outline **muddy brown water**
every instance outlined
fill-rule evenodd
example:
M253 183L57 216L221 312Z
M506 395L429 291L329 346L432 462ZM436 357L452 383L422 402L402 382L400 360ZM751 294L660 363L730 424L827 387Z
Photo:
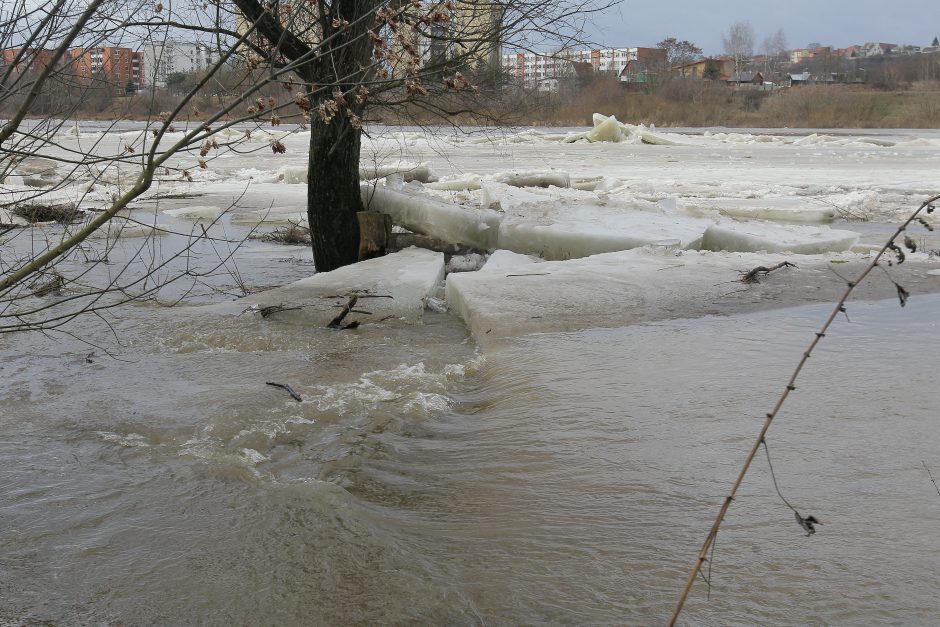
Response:
M0 338L2 389L0 424L0 622L7 624L359 624L380 622L454 624L653 624L665 622L699 545L765 414L827 308L818 306L517 339L481 353L454 317L431 313L419 328L363 327L350 333L282 326L235 318L211 324L182 310L140 306L110 330L89 324L81 340L21 335ZM940 616L939 499L923 465L940 477L937 315L940 296L917 297L902 311L895 302L856 303L812 359L801 384L768 438L778 481L789 502L824 522L816 536L806 538L774 491L765 461L759 458L723 528L713 558L711 600L699 583L683 618L686 624L926 624ZM264 381L287 382L306 399L300 404ZM110 357L85 342L111 347Z

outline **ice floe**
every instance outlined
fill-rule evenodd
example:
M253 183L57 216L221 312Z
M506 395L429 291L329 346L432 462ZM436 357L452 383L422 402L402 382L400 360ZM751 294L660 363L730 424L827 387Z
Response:
M744 222L722 221L721 223L709 226L704 235L701 245L703 250L738 252L787 252L803 254L820 254L830 252L840 252L849 250L857 243L859 236L857 232L840 229L832 229L826 226L792 225L783 225L760 221Z
M396 253L346 266L330 272L319 273L288 285L245 297L235 302L201 308L202 311L246 315L250 314L263 315L268 319L324 327L337 317L353 296L358 297L358 303L343 320L343 325L358 321L362 324L382 322L391 319L416 322L422 317L428 298L444 277L444 254L416 248L410 248Z
M207 205L193 206L164 210L162 213L168 216L181 219L192 220L198 222L214 222L226 211L222 208L217 206Z
M844 291L846 282L831 270L831 262L839 262L840 272L857 272L870 258L852 253L822 256L686 251L675 252L640 249L602 254L576 260L539 262L498 252L492 256L508 262L473 273L450 274L447 279L445 293L450 310L464 320L476 340L484 344L503 338L542 332L572 331L598 327L617 327L664 319L693 317L807 302L831 301ZM771 267L783 261L796 262L796 266L777 270L759 283L745 286L740 280L744 273L758 266ZM894 285L889 281L870 281L860 291L864 298L894 297ZM909 286L919 281L913 277L927 274L925 254L902 267L909 274L903 280Z
M707 228L712 224L710 220L654 211L620 210L614 207L587 204L565 205L547 203L547 209L539 216L536 208L504 217L499 228L498 247L516 252L535 254L545 259L558 260L584 257L599 253L626 250L648 245L681 249L698 247Z

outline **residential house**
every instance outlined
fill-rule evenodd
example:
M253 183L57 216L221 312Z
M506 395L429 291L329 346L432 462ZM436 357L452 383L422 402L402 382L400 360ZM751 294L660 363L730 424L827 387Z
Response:
M737 87L745 87L758 88L764 85L765 81L762 72L745 71L743 72L734 73L725 81L730 85Z
M728 80L734 72L734 62L732 59L716 58L705 58L680 65L672 68L680 77L719 80Z
M866 57L875 57L890 54L898 47L896 44L872 42L868 42L859 47L859 52L857 56Z

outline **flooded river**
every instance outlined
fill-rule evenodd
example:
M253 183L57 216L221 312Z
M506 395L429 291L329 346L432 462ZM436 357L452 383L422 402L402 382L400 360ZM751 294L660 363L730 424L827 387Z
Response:
M221 152L190 184L175 173L130 208L132 217L163 235L90 240L58 269L89 284L129 281L157 267L162 281L181 273L158 297L78 319L58 334L0 332L0 625L649 624L665 624L702 542L764 419L830 305L793 306L771 290L730 300L721 317L697 317L695 303L670 305L662 320L629 326L474 341L457 314L428 312L417 326L381 322L343 331L299 325L250 313L223 316L201 306L305 278L313 272L310 250L249 239L233 250L263 218L262 232L298 219L305 210L304 137L286 136L287 155L274 155L259 130L251 154ZM812 359L767 440L780 491L801 512L823 522L808 538L775 491L766 458L759 456L722 528L709 567L711 586L698 582L680 622L690 625L931 624L940 616L940 499L929 473L940 481L939 278L926 274L909 283L898 267L888 270L914 293L903 310L896 300L852 302ZM490 174L514 168L560 168L581 182L596 179L598 202L641 199L704 206L721 201L833 207L834 226L858 230L865 245L881 242L900 216L936 190L938 132L878 136L878 142L812 133L802 140L698 132L679 145L571 144L529 130L504 137L437 136L390 131L378 134L363 155L431 162L441 175ZM18 230L0 247L5 265L61 235L57 226ZM95 188L67 187L85 209L99 210L124 181L122 172L102 174ZM788 275L800 303L814 298L817 277L840 271L822 262L817 273L804 266ZM922 269L932 268L938 235L917 231ZM101 139L92 125L61 140L77 145ZM108 142L118 150L141 129L134 127ZM207 237L201 227L230 207ZM41 304L69 295L66 291L31 299ZM16 309L4 309L3 324L16 324ZM268 382L289 385L301 402Z
M451 316L430 314L423 326L338 332L266 324L261 318L208 325L180 310L139 307L114 332L94 326L82 339L112 348L111 357L83 342L23 335L3 340L0 434L0 622L70 624L358 624L390 621L444 624L652 624L665 622L705 533L765 414L826 308L812 306L730 317L671 321L618 329L528 336L479 352ZM806 538L773 490L765 459L759 459L723 527L713 559L711 600L699 583L683 618L689 624L925 624L940 614L939 500L923 464L940 477L937 321L940 296L922 296L901 311L895 302L857 303L811 361L802 383L768 438L780 487L791 504L824 522L815 536ZM265 381L288 382L305 400L299 403Z

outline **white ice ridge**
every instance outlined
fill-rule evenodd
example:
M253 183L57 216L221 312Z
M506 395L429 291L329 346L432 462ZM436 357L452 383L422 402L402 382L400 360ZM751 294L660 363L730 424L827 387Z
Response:
M431 292L438 287L444 276L444 257L442 253L412 247L396 253L346 266L330 272L319 273L288 285L245 297L234 302L198 308L203 311L213 313L241 314L246 311L259 313L264 308L276 307L279 311L267 314L267 319L323 327L336 317L354 294L360 298L355 308L369 313L351 313L343 319L343 325L357 320L362 324L378 322L391 318L411 322L420 320Z
M788 197L736 198L702 198L686 197L676 202L676 206L692 215L699 214L707 215L715 211L722 215L734 218L770 220L783 222L820 223L830 222L844 211L842 207L833 203L826 204L813 197ZM848 204L844 209L848 213Z
M701 247L703 250L741 252L788 252L802 254L820 254L830 252L840 252L849 250L858 242L859 234L852 231L832 229L825 226L820 227L804 225L782 225L759 221L747 222L724 221L709 227L705 232Z
M599 113L593 113L594 128L585 132L568 134L563 140L566 144L582 140L590 142L609 142L639 144L668 145L673 146L684 144L669 138L662 134L655 133L653 129L642 125L633 125L621 123L613 116L608 117Z
M687 212L662 203L658 205L649 202L591 199L576 190L531 191L493 182L486 182L481 197L485 206L501 207L503 212L458 205L423 194L417 184L395 189L380 185L364 184L361 189L365 207L389 214L394 222L411 230L446 241L489 250L498 248L554 260L570 259L645 246L674 249L698 249L749 252L794 252L808 254L849 250L858 240L857 233L821 226L772 224L760 221L750 222L724 221L718 224L708 213Z
M361 191L363 204L368 209L380 211L391 216L394 222L415 232L431 236L449 242L458 243L482 249L491 249L496 247L499 225L501 215L493 211L463 207L409 190L394 190L382 185L362 184Z
M551 187L566 188L571 186L571 179L569 173L559 170L514 170L510 171L497 173L483 177L472 173L457 177L449 178L425 185L429 189L447 191L475 190L481 188L488 182L494 182L517 187Z
M400 161L396 162L376 164L361 163L359 169L359 177L363 180L372 180L386 177L392 175L400 175L405 182L418 181L424 183L432 183L438 181L438 177L427 162L417 163ZM287 184L307 184L308 169L307 165L289 165L278 169L277 180Z
M438 177L434 172L429 163L394 162L382 164L360 164L359 175L361 180L373 180L397 174L406 182L417 181L424 183L432 183L438 181Z

